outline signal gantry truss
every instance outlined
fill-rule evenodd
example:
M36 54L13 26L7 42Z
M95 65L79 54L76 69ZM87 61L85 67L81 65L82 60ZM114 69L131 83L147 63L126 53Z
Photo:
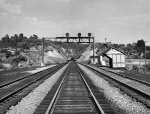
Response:
M48 40L61 42L70 43L94 43L94 37L90 35L92 34L90 33L88 33L88 36L81 36L81 33L78 33L78 36L71 36L70 38L69 33L66 33L66 36L60 37L45 37L44 40Z
M44 65L44 56L43 58L44 54L44 42L49 41L54 41L68 43L80 43L84 44L85 42L85 44L90 43L88 44L93 44L93 63L95 61L94 50L95 46L94 48L94 41L95 43L94 36L91 36L91 33L88 33L88 36L81 36L81 32L80 34L79 32L77 36L69 36L69 33L66 33L66 36L58 37L44 37L43 40L43 47L42 45L43 49L43 53L42 60Z

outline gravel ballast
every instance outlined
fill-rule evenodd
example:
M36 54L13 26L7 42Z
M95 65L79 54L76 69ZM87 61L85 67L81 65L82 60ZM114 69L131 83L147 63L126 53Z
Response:
M108 81L104 80L104 79L97 75L96 74L85 67L81 65L78 66L87 74L87 75L92 81L99 89L100 92L104 92L103 93L105 96L117 110L118 112L118 114L150 114L150 110L146 108L146 106L139 102L137 102L137 101L126 94L120 91L121 90L117 88L112 85L110 85Z
M26 71L25 72L33 74L39 72L43 70L45 70L54 66L55 66L57 65L52 65L50 66L49 66L38 68L34 70Z
M36 88L30 93L19 102L18 103L17 105L13 106L12 105L6 113L7 114L33 114L33 113L37 107L42 101L47 94L55 83L59 78L67 67L69 65L67 65L65 66L49 78L46 80L40 85Z

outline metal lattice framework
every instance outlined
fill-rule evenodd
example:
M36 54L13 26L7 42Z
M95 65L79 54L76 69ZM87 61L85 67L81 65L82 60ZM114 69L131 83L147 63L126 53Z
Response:
M56 41L60 42L71 43L93 43L94 41L94 37L45 37L44 40Z
M54 41L68 43L82 43L83 44L85 43L88 44L86 43L93 44L93 61L95 61L94 50L94 41L95 43L93 35L92 37L90 32L89 34L88 32L88 36L81 36L81 33L78 33L78 36L71 36L70 38L69 33L66 33L66 36L64 37L65 36L61 37L44 37L43 40L43 47L42 45L43 48L42 61L44 65L44 42L49 41Z

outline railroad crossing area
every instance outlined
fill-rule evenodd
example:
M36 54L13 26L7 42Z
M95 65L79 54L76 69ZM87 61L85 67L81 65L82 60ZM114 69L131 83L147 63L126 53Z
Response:
M37 68L38 67L30 68L26 68L18 69L11 71L1 71L0 92L0 114L150 114L150 83L145 81L132 78L103 68L98 68L71 60L64 63Z

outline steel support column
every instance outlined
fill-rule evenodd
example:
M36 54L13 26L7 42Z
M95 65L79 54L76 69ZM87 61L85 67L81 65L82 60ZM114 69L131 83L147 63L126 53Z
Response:
M93 64L95 61L95 45L94 47L95 43L94 38L93 36Z
M44 38L42 38L42 61L41 66L45 66L44 61Z

